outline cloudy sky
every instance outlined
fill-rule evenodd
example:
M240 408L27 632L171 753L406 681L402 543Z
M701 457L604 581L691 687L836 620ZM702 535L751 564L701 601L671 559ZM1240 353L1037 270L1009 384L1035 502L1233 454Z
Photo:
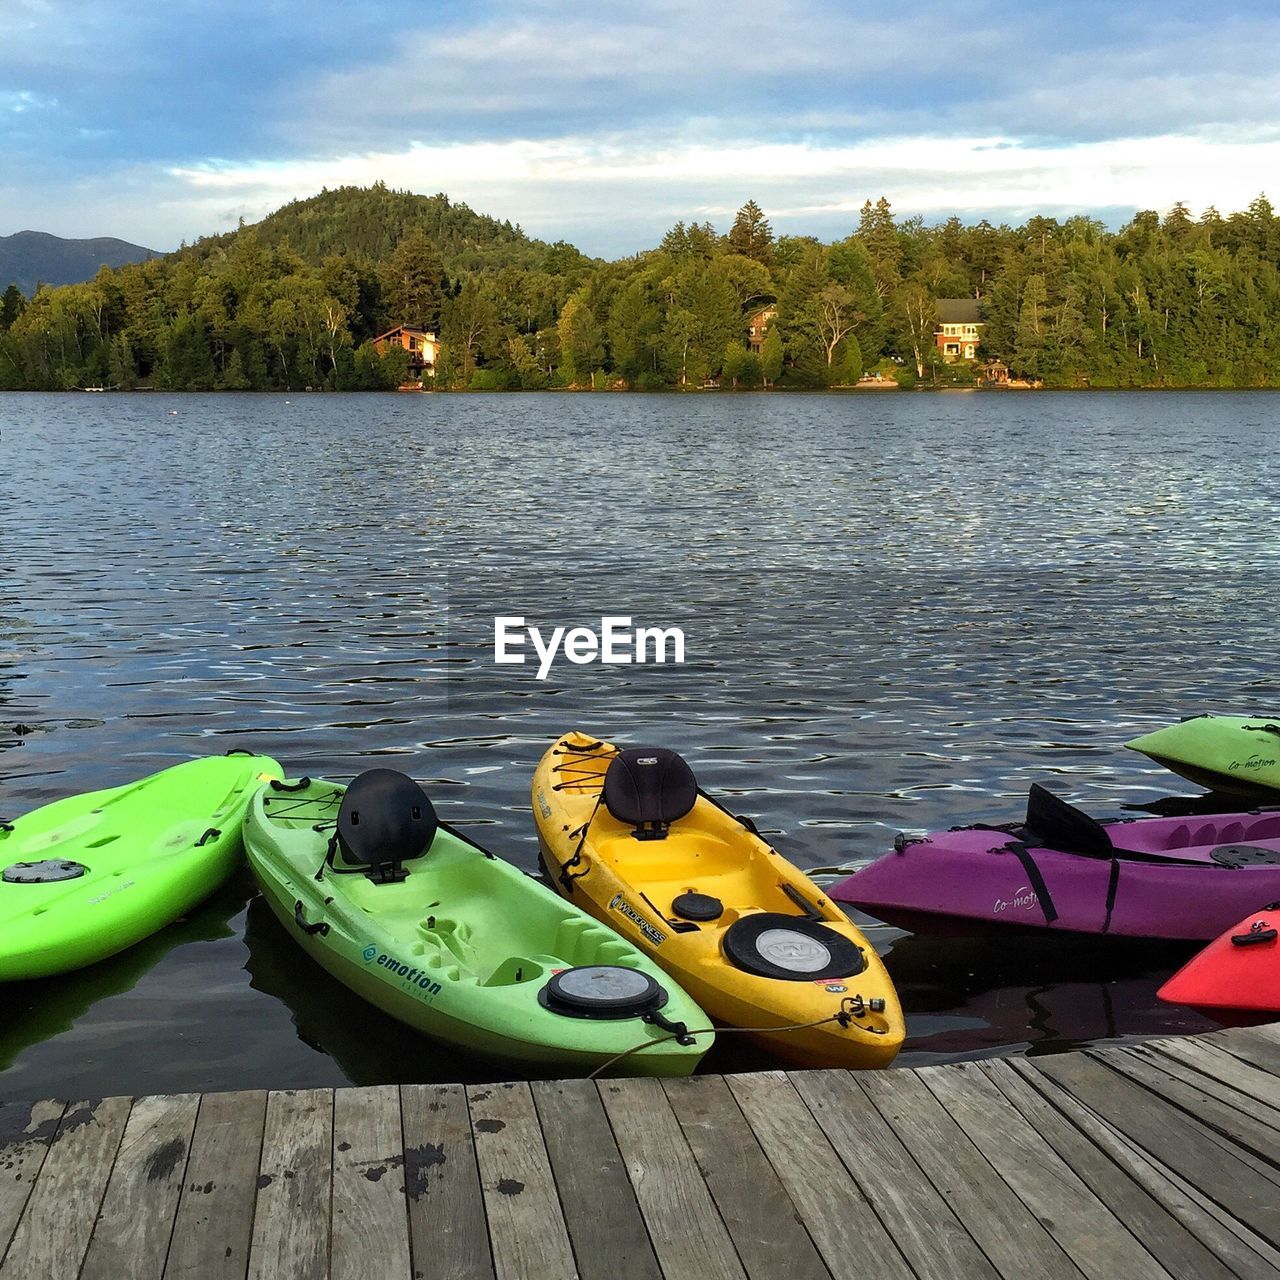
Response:
M330 0L167 0L0 0L0 234L30 228L71 236L114 235L163 250L332 185L375 182L451 197L600 255L619 256L652 245L677 218L709 219L724 230L738 205L755 197L779 231L834 236L850 230L863 199L886 193L899 212L1019 220L1031 213L1090 212L1116 225L1138 207L1241 208L1261 190L1280 200L1280 9L1270 0L1230 0L1218 7L1180 0L861 3L791 0L746 5L598 0L434 0L397 6Z

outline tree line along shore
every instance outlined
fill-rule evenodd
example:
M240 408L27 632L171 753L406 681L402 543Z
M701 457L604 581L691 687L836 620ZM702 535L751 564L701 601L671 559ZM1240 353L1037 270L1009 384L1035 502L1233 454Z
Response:
M655 248L614 262L590 258L565 242L547 243L441 196L423 197L378 186L333 190L286 206L259 223L196 242L162 258L100 272L90 283L38 289L30 300L11 285L0 300L0 390L62 390L88 386L190 390L387 389L422 381L438 389L820 388L853 385L872 376L904 386L973 386L999 373L1046 387L1266 387L1280 385L1280 220L1265 195L1227 217L1210 208L1195 216L1181 203L1165 214L1143 211L1116 232L1090 217L1034 217L1019 227L895 217L887 199L866 202L848 236L833 243L775 232L754 201L743 206L724 235L707 222L678 222ZM939 336L939 299L976 302L977 343L949 350ZM428 367L405 346L375 339L401 325L431 336Z

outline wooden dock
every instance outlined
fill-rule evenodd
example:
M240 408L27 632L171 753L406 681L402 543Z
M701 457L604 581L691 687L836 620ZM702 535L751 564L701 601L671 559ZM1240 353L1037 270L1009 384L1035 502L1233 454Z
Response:
M0 1280L336 1277L375 1280L815 1280L872 1277L1224 1278L1280 1276L1280 1025L1065 1054L863 1074L829 1071L774 1072L662 1082L648 1079L358 1088L129 1098L0 1106Z

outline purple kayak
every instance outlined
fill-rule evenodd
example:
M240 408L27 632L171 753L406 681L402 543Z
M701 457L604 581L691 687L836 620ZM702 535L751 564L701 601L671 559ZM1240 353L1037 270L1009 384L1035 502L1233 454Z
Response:
M831 888L829 896L911 931L1053 930L1072 933L1177 940L1213 939L1264 903L1280 899L1280 808L1217 815L1099 822L1039 786L1032 786L1025 823L997 827L973 825L912 840L899 836L893 851Z

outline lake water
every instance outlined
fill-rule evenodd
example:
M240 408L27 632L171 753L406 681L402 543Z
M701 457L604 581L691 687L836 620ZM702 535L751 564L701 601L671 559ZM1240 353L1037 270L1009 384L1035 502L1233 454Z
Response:
M444 817L531 871L536 864L528 779L545 746L567 728L681 749L707 787L753 818L786 855L806 867L860 864L887 850L895 832L1020 817L1029 783L1040 780L1102 817L1194 789L1119 747L1132 734L1198 710L1280 711L1275 655L1280 515L1275 440L1280 396L1260 393L614 396L183 396L157 394L0 397L0 814L14 814L67 793L117 784L190 756L244 745L279 758L290 772L346 778L379 762L423 779ZM144 944L78 975L0 988L0 1098L492 1077L493 1070L416 1037L349 994L295 949L243 875L192 915ZM910 1026L902 1064L1069 1047L1090 1041L1205 1028L1199 1015L1158 1004L1154 989L1193 948L947 940L905 935L860 917L897 981ZM685 666L555 666L550 676L491 662L494 615L523 615L536 625L595 624L606 613L686 631ZM707 1065L730 1070L766 1061L728 1038Z

